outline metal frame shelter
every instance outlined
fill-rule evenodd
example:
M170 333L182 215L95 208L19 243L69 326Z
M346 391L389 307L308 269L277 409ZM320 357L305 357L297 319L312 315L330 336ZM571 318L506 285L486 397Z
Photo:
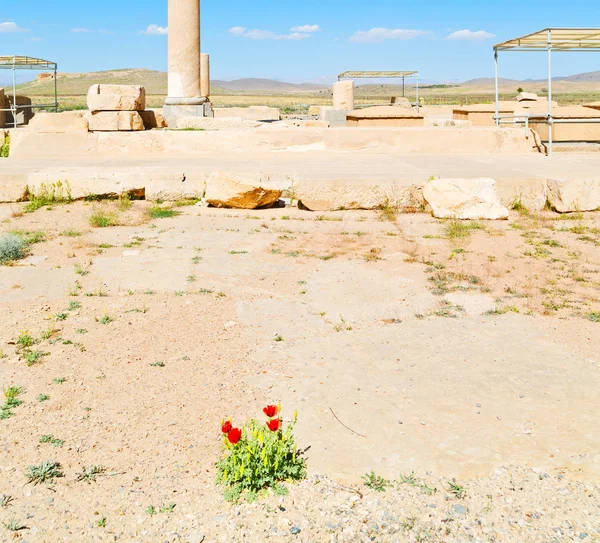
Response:
M0 111L12 112L14 125L15 129L17 126L17 117L18 109L53 107L58 111L57 69L57 63L41 59L23 56L0 56L0 70L12 70L12 91L13 99L11 108L0 109ZM17 105L16 78L16 70L26 70L49 71L53 72L54 76L54 97L55 99L53 104Z
M552 154L553 148L553 125L560 123L593 123L600 122L600 119L581 118L561 119L554 119L552 101L552 52L593 52L600 53L600 28L546 28L546 29L501 43L494 46L496 110L495 116L496 124L499 125L503 119L510 119L514 122L523 117L507 116L500 117L499 112L499 77L498 60L499 52L546 52L548 65L548 112L545 116L533 115L537 122L544 122L548 124L549 130L548 155ZM524 120L527 124L530 118L528 114Z
M405 82L406 78L416 78L416 101L414 105L419 108L419 71L347 71L338 75L338 81L345 79L364 79L368 78L373 79L385 79L389 78L398 79L402 79L402 97L405 97Z

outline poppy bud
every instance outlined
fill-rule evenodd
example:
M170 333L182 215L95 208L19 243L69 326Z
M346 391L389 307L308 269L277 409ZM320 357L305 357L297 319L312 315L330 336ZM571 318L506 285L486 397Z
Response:
M232 422L229 420L228 420L223 423L221 428L222 432L226 434L230 432L232 429Z

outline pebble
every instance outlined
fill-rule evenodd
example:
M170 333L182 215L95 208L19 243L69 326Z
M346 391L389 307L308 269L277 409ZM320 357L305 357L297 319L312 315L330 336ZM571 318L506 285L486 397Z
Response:
M457 504L453 506L453 508L454 512L459 515L466 515L467 513L467 509L465 506L458 504Z
M294 535L298 535L301 531L301 529L297 526L293 526L290 530L290 532Z

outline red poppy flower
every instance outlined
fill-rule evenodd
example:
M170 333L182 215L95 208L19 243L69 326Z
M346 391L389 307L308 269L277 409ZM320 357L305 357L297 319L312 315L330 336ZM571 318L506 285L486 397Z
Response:
M234 445L238 443L242 435L242 431L240 429L236 428L232 428L229 432L227 436L228 439L230 443Z
M263 411L270 419L278 414L278 407L275 405L269 405L263 409Z
M232 430L233 426L232 427L232 423L229 419L228 421L224 422L221 429L223 433L227 434L228 433Z
M281 425L281 420L279 419L270 419L266 424L271 431L274 432L278 431Z

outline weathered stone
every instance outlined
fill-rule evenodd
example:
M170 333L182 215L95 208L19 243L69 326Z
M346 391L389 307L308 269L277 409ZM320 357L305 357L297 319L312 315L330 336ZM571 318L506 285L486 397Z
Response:
M220 119L205 117L181 117L176 120L175 129L184 130L204 130L208 131L217 130L234 130L248 128L255 128L259 126L261 122L247 119L232 117L218 118Z
M385 207L395 208L401 211L419 211L423 206L423 199L420 188L417 184L408 184L392 180L328 179L307 179L294 182L293 192L296 198L301 202L301 206L312 211L330 211L360 209L370 210Z
M348 112L346 117L348 126L366 126L411 127L420 127L424 126L424 116L412 109L393 106L375 106L356 110Z
M339 81L333 84L333 105L334 109L349 111L354 110L354 82L351 80Z
M433 215L437 218L476 219L486 219L495 220L508 218L508 210L501 203L497 195L495 180L486 178L478 178L474 179L435 179L427 181L423 187L423 195L426 202L432 207Z
M5 98L4 89L0 88L0 110L2 109L6 109L5 102ZM0 111L0 128L5 127L6 125L6 112L2 111Z
M145 87L137 85L125 85L95 84L90 87L87 96L87 104L90 111L141 111L145 109Z
M252 120L261 121L277 121L281 118L279 110L280 109L266 106L252 106L247 108L243 107L219 108L214 108L214 117L216 118L235 117Z
M207 181L205 199L211 205L216 207L246 209L253 209L261 207L267 207L276 203L280 198L282 191L278 189L268 188L264 187L265 181L268 185L269 180L260 178L256 179L241 178L234 175L222 172L217 172L209 177Z
M545 207L548 193L547 180L542 178L528 178L521 177L517 178L500 178L496 180L496 190L502 204L510 209L517 204L531 211L540 211Z
M538 95L534 93L524 92L522 92L517 95L516 100L516 101L520 102L525 101L538 101Z
M336 109L331 106L321 106L319 116L321 120L329 122L333 124L341 125L345 125L346 121L347 110Z
M156 128L163 128L167 127L167 123L162 113L162 109L156 110L150 110L140 111L139 113L143 121L144 126L146 130L150 130Z
M62 113L40 112L31 120L29 125L31 130L40 133L56 133L79 132L88 132L88 122L83 111L67 111Z
M575 212L594 211L600 209L600 178L593 180L571 180L567 181L557 180L548 180L548 199L552 207L557 211L561 213Z
M97 112L88 112L86 116L89 126L90 131L144 131L144 122L139 112L135 111L99 111Z
M32 99L26 96L18 95L16 97L16 104L17 108L16 117L17 125L27 125L34 116L34 112L32 108L27 106L32 106ZM14 116L12 112L5 112L6 118L6 125L10 126L14 124ZM10 108L14 101L13 95L7 93L5 96L5 107Z

